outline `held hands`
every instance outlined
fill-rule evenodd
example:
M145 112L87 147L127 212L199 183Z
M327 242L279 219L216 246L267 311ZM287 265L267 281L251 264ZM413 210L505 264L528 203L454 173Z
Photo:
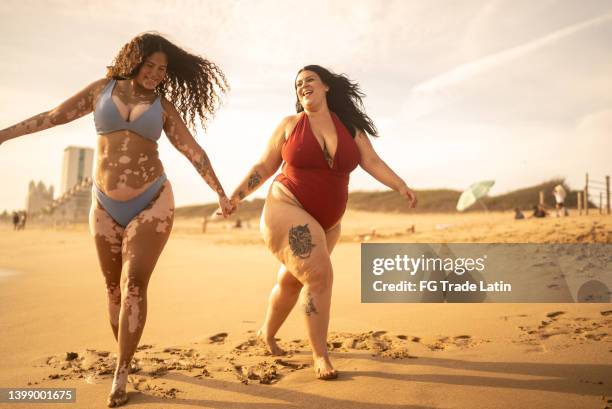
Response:
M415 208L417 204L417 198L415 193L410 188L409 189L405 183L398 188L398 193L408 200L410 208Z
M220 195L219 198L219 208L215 212L213 216L222 216L225 218L229 217L233 213L235 212L237 208L236 204L224 195Z

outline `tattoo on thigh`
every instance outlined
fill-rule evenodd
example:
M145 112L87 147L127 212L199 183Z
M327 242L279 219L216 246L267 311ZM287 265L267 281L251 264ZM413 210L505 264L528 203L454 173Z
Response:
M306 295L306 299L304 303L304 312L309 316L312 314L317 314L318 312L314 304L314 302L311 294L309 291Z
M304 224L306 225L300 226L300 225L291 227L289 231L289 244L292 251L293 255L299 258L304 259L308 258L311 254L312 248L316 246L312 243L312 236L308 227L308 224Z

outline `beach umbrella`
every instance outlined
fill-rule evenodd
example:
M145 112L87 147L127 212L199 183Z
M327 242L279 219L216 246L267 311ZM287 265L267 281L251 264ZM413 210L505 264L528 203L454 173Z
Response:
M482 201L478 200L487 195L487 194L495 182L492 180L487 181L483 181L479 182L473 184L461 194L456 207L458 211L463 211L471 206L478 201L487 210L488 210Z

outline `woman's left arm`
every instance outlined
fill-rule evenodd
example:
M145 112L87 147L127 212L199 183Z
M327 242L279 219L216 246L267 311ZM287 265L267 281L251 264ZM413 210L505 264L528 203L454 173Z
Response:
M415 207L417 203L416 195L406 184L403 179L394 172L378 155L375 151L368 137L362 131L357 131L355 141L360 153L360 166L368 173L378 181L392 189L397 191L408 200L411 208Z
M162 97L162 104L165 113L164 130L171 144L188 159L212 190L216 192L219 198L219 203L225 217L232 213L232 207L229 200L226 196L225 192L214 171L208 156L200 145L196 141L180 116L173 104Z

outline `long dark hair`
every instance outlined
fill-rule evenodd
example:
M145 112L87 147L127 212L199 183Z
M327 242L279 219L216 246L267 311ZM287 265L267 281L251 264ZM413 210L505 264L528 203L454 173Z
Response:
M327 104L330 110L336 114L346 127L354 138L358 130L375 137L379 137L378 132L371 118L366 114L362 99L365 95L360 89L358 83L352 81L344 74L336 74L325 68L318 65L307 65L299 70L295 78L303 71L310 71L314 72L319 76L323 83L329 87L326 97ZM296 102L296 110L298 113L304 110L298 98Z
M177 46L156 32L147 32L137 36L122 47L108 68L106 77L116 79L129 79L135 77L143 64L149 56L156 52L162 52L167 56L168 62L166 77L155 89L155 93L168 98L174 105L188 127L195 131L195 120L198 116L202 124L206 128L207 120L213 117L221 102L220 94L225 93L230 89L224 74L216 64L197 55L192 54Z

